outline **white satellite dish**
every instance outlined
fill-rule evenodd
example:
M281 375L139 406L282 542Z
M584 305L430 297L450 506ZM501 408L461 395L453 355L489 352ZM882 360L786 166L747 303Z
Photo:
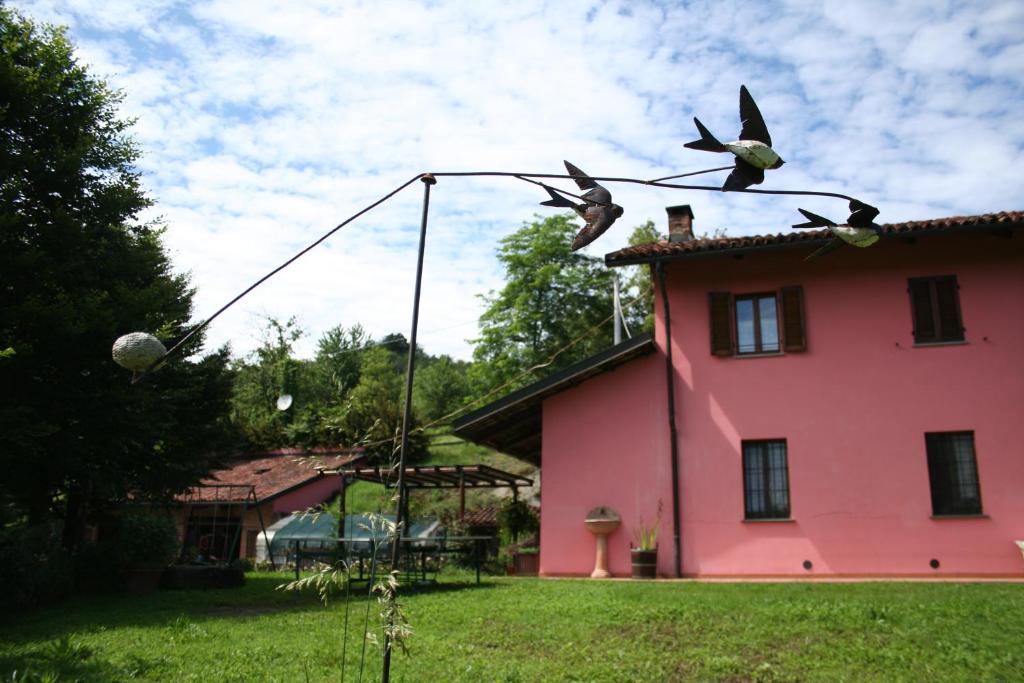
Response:
M276 402L276 406L279 411L284 411L288 410L291 406L293 401L293 397L289 394L283 394L278 397Z

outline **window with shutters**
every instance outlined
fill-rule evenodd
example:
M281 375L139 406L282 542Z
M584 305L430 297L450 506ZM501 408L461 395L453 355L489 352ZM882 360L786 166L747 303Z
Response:
M964 341L964 330L961 319L959 300L959 287L955 274L946 276L911 278L908 284L908 290L910 294L914 340L915 344L927 344L957 342Z
M806 347L802 287L789 285L775 292L735 295L729 292L713 292L709 293L711 346L711 354L721 356L768 354L804 351Z
M788 519L790 515L790 504L788 478L787 445L785 440L742 441L745 512L745 519Z
M979 481L974 446L974 432L965 432L942 432L925 434L927 456L933 511L934 516L953 515L982 515Z

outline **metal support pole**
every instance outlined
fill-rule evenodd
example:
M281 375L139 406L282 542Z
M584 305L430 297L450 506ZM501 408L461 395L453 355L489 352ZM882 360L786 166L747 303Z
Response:
M407 493L405 489L405 471L408 441L411 419L412 398L419 311L424 256L429 207L430 187L438 181L432 176L428 174L419 179L424 183L424 193L414 294L414 298L407 369L406 386L401 442L398 467L398 485L399 497L396 515L396 523L398 538L392 544L391 571L396 571L399 567L403 519L403 507ZM390 640L385 629L382 675L381 683L388 683L390 679L391 647Z
M273 558L273 554L270 540L269 540L264 520L262 514L259 502L256 496L254 486L250 486L250 495L254 502L261 529L263 533L264 541L267 548L267 554L272 570L276 572L276 566Z
M460 523L464 521L465 515L465 490L464 473L461 466L458 466L459 478L459 492L460 498L459 519Z
M617 346L622 342L622 327L621 312L619 298L619 288L617 275L613 270L613 317L614 321L613 330L613 344Z

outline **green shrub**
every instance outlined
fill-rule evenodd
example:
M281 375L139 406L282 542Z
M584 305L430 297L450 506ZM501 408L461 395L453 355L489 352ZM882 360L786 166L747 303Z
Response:
M241 571L245 573L253 571L255 569L255 565L254 561L248 558L237 558L231 562L230 566L233 569Z
M176 527L172 517L168 514L142 509L128 509L122 514L119 525L118 542L119 555L123 566L142 564L154 564L165 565L170 563L178 556L179 546Z
M56 523L31 526L11 527L0 532L0 608L26 608L52 603L71 595L74 584L73 562L70 554L61 547L61 525Z
M536 532L539 528L539 520L535 511L526 502L518 500L506 500L499 511L498 520L502 528L508 531L512 538L517 539L519 535Z

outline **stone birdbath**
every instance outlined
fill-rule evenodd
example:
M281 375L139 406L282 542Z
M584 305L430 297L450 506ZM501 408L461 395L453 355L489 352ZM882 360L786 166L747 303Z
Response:
M584 521L585 526L596 536L596 551L595 566L590 578L607 578L611 576L607 566L607 536L618 528L621 523L620 515L610 507L600 506L589 511Z

